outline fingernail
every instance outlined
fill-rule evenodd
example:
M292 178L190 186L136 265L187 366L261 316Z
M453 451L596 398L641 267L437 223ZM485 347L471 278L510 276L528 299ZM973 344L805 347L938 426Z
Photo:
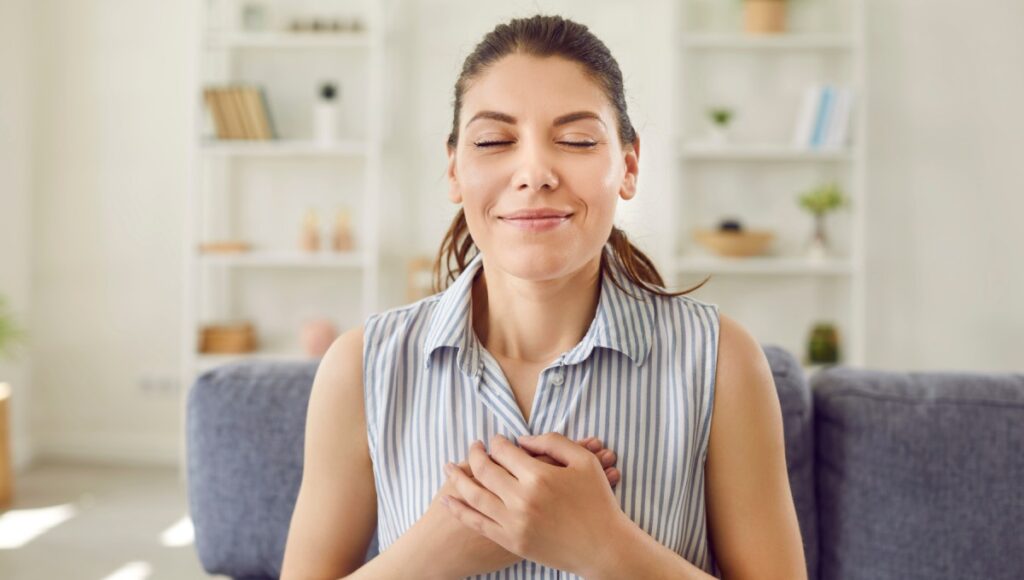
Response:
M442 500L444 504L446 507L450 507L450 501L448 496L446 495L442 497Z
M444 467L444 470L446 474L450 476L453 472L453 467L452 463L446 463Z

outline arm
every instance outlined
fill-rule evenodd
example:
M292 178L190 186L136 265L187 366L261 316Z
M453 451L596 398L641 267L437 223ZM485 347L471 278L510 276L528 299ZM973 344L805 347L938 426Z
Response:
M781 408L769 365L759 344L740 324L721 314L718 362L711 428L705 474L709 530L716 559L724 578L805 579L807 575L801 538L786 467ZM622 518L610 536L606 558L588 578L613 578L628 577L706 579L712 577L658 542L628 518Z
M368 448L362 388L362 328L356 328L338 337L323 357L316 373L309 401L305 431L304 466L301 485L289 530L282 567L282 579L338 578L360 567L376 526L376 492Z
M429 512L386 550L364 565L364 559L377 523L377 497L367 438L362 376L363 328L356 328L338 337L325 354L316 373L307 412L303 476L287 539L281 575L282 580L333 579L341 578L385 580L410 577L409 570L416 570L416 577L427 579L456 578L446 568L455 564L435 557L444 552L443 535L437 533L439 509Z
M714 409L705 476L707 490L710 534L719 566L725 578L806 579L807 573L800 532L787 472L781 407L769 364L760 345L740 324L721 314L719 352Z

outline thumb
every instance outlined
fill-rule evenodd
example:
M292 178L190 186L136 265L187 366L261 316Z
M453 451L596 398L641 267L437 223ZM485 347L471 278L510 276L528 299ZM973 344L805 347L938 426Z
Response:
M522 448L534 453L545 454L566 466L576 465L580 462L583 455L592 455L592 453L559 433L550 432L539 436L521 436L516 439Z

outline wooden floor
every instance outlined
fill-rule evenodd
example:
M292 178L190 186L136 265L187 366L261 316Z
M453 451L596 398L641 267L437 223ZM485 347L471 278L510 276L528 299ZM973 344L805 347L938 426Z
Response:
M32 466L16 476L14 504L0 515L0 578L7 580L77 579L115 580L227 578L207 575L202 569L194 549L184 486L175 468L106 466L49 462Z

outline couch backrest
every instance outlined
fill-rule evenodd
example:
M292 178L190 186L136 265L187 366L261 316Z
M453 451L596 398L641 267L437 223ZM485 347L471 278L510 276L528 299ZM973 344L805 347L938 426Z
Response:
M279 362L254 361L225 365L202 374L190 390L187 405L187 485L191 515L195 531L195 545L202 565L210 574L222 574L237 578L275 578L279 576L287 534L302 476L304 431L307 406L318 362ZM369 549L376 554L376 541Z
M823 579L896 579L975 578L1011 580L1024 577L1024 375L938 372L891 372L840 367L822 370L810 378L815 402L815 433L820 560L819 577Z
M302 362L245 361L216 368L201 375L189 391L186 419L187 483L191 515L195 531L195 546L205 571L237 578L278 578L290 521L301 481L306 411L318 361ZM818 561L815 522L811 398L807 382L794 356L779 347L767 346L765 350L778 389L784 422L788 468L809 565ZM368 549L367 559L378 553L376 539Z

